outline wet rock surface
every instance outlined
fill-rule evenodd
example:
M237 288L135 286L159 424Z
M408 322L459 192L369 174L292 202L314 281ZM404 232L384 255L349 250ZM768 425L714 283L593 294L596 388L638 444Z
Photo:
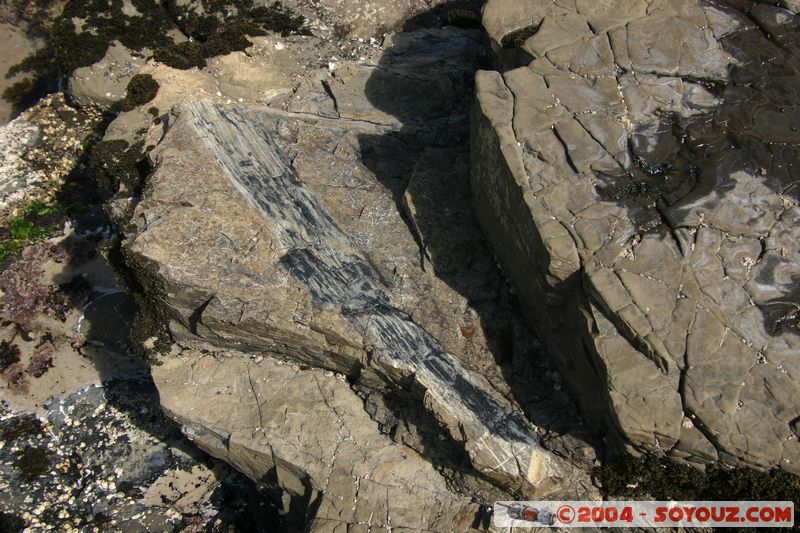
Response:
M89 387L50 401L44 406L45 418L14 412L4 405L0 417L0 432L4 444L0 451L0 485L5 496L2 508L7 525L14 517L31 530L78 529L85 531L162 531L184 526L192 521L213 524L223 531L230 524L245 526L249 517L236 507L246 507L247 481L225 464L209 457L187 444L177 426L163 415L151 381L123 379Z
M177 425L164 415L148 368L131 350L128 334L134 313L130 296L116 285L113 272L96 248L104 241L72 230L67 235L29 246L0 273L2 321L2 403L0 407L0 489L4 495L0 507L4 531L20 531L26 528L35 531L77 529L87 531L153 531L189 527L252 529L254 519L274 524L274 513L260 496L252 506L247 494L257 491L245 477L187 443Z
M491 38L495 71L479 72L472 141L473 182L480 221L531 317L552 351L559 354L562 370L585 395L625 444L697 463L714 461L799 472L800 446L790 426L799 415L797 283L799 269L796 116L794 93L798 78L798 6L748 2L514 2L492 0L484 8L484 23ZM572 334L579 323L582 335Z
M100 141L95 122L66 156L63 182L42 182L41 199L56 198L59 225L19 241L28 246L6 264L15 275L44 275L31 310L48 318L4 331L21 352L4 375L9 385L9 421L35 409L42 418L88 401L96 410L76 406L74 426L97 425L101 435L127 435L117 447L98 436L95 464L120 470L96 485L87 459L78 466L87 481L75 489L59 476L41 478L43 492L123 493L95 520L87 507L79 527L101 527L108 517L120 528L250 528L248 515L283 530L358 528L463 531L488 528L487 504L517 495L598 496L588 472L595 459L596 435L582 423L576 407L538 341L519 317L517 304L481 236L471 205L468 175L468 115L473 74L486 56L483 42L474 5L443 6L406 21L408 33L385 33L421 6L370 6L350 29L334 23L342 14L319 3L299 3L288 7L307 17L302 30L251 35L228 51L205 54L222 34L195 34L204 54L193 69L175 60L189 45L155 52L136 45L159 37L144 31L137 41L113 24L115 16L137 25L131 5L101 21L73 2L66 7L77 39L92 41L86 56L68 55L54 42L57 61L72 61L69 108L124 110L109 124L94 112L106 135ZM26 191L16 202L23 223L39 224L37 181L21 181L45 136L24 124L26 137L9 126L8 150L12 154L10 192ZM215 476L204 491L176 489L159 502L177 479L203 477L219 467L194 445L255 480L261 504L233 511L254 487L239 476L231 485ZM30 501L17 501L6 516L54 528L80 519L58 507L60 493L37 514ZM120 388L130 389L132 403L159 404L178 427L151 413L157 428L139 432L138 416L106 398ZM83 433L62 432L57 443L40 435L11 449L9 462L32 446L57 449L54 458L85 441ZM46 295L77 274L81 293L54 324ZM40 341L58 330L55 355L34 365ZM63 218L61 201L89 201L89 212ZM134 351L158 354L151 374L135 362ZM66 253L39 243L44 236L63 240ZM184 459L174 438L177 427L187 438ZM93 207L106 200L110 221ZM104 260L122 267L116 280ZM209 496L217 490L227 494L222 504ZM91 179L101 186L84 197ZM96 277L92 261L105 264ZM122 258L113 244L122 238Z
M68 105L63 95L54 95L46 98L0 130L0 149L3 155L0 165L0 219L4 224L12 217L19 214L25 206L35 201L43 202L51 198L74 168L102 120L100 113L93 109L79 110Z
M278 523L274 510L246 477L187 443L178 426L163 414L148 367L132 351L129 337L135 306L109 264L115 235L100 203L102 195L86 160L102 119L99 113L70 106L60 94L43 100L0 131L2 150L2 217L0 221L0 487L0 528L4 531L43 531L76 529L86 531L159 531L179 528L254 529L259 524L269 528Z
M265 525L276 524L275 512L248 479L225 464L208 456L187 442L177 425L163 413L148 367L132 353L128 335L134 313L131 297L118 286L104 256L97 252L98 240L73 232L27 248L0 272L2 321L0 375L3 399L0 405L0 480L2 524L5 531L38 531L78 529L85 531L159 531L192 526L226 531L229 526L252 531L255 522Z
M45 1L14 0L0 4L0 44L4 52L0 60L0 124L5 124L47 94L58 91L58 76L53 64L47 58L47 39L46 22L58 13L63 0Z

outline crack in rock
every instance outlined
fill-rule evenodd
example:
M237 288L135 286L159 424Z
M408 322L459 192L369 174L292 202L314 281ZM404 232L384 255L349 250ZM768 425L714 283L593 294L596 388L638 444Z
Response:
M338 309L373 349L370 364L402 379L411 378L425 390L425 402L456 439L463 442L475 467L489 477L524 488L551 491L565 473L564 465L540 447L534 427L517 412L511 412L498 395L482 384L459 360L442 348L436 340L402 312L392 307L375 271L355 248L350 239L284 161L269 135L250 114L234 108L223 108L203 102L182 107L180 115L189 121L208 149L243 195L269 220L275 237L287 251L281 261L294 278L307 288L318 305Z

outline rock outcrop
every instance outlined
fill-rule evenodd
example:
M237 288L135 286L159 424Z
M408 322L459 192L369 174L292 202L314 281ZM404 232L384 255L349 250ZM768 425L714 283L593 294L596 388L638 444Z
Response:
M354 162L328 159L323 168L309 145L296 152L295 168L306 170L299 177L270 138L279 138L278 124L255 112L200 103L180 109L175 123L153 155L160 166L150 180L151 190L134 214L135 231L128 246L129 253L149 263L164 285L164 302L175 319L174 336L196 335L215 346L257 352L271 352L311 365L337 371L368 386L393 388L402 394L417 396L447 429L451 438L465 446L476 468L488 476L520 489L541 486L546 492L558 487L567 471L537 445L533 428L479 376L470 370L412 318L415 310L402 304L420 305L413 281L435 291L424 278L404 282L400 276L412 267L420 274L418 246L403 223L390 195L347 171ZM310 128L299 141L336 142L342 133L328 128ZM189 248L174 247L185 238ZM199 231L199 221L207 231Z
M89 66L78 68L71 75L69 79L69 88L70 96L82 107L95 107L108 111L117 103L125 99L127 86L130 81L146 63L146 58L130 50L115 40L109 47L102 60Z
M371 49L363 62L339 61L322 70L302 66L311 46L260 37L249 51L210 60L207 69L181 72L159 65L143 67L161 86L155 99L142 107L158 109L157 118L141 108L120 115L109 127L105 138L143 146L153 166L141 197L121 195L112 202L114 217L126 222L123 252L143 287L148 304L168 321L172 352L161 356L153 374L163 405L195 443L281 494L288 514L319 529L348 524L458 531L480 526L485 517L479 505L510 494L597 496L587 471L594 458L592 448L553 421L562 413L575 414L554 376L530 376L533 361L519 362L536 348L532 335L513 316L511 297L482 240L470 206L466 150L470 86L484 51L477 31L450 28L410 31ZM542 379L536 394L519 395L518 379ZM265 56L281 58L295 69L279 74ZM162 344L156 334L144 343L151 348ZM531 407L550 402L548 410Z
M285 364L268 357L253 358L243 353L209 355L188 351L177 357L165 358L154 374L162 399L162 405L170 417L183 424L185 434L202 448L223 459L251 478L279 488L284 492L284 514L290 527L312 531L334 531L346 525L387 530L397 528L418 531L469 531L484 525L487 519L481 506L450 490L445 479L430 462L408 447L395 443L380 431L364 409L364 403L343 377L318 369Z
M246 496L254 483L222 461L209 456L187 442L178 425L164 414L147 364L132 351L128 334L135 309L131 298L117 280L105 254L115 238L97 194L97 186L85 161L87 146L95 139L99 115L72 108L58 95L44 99L10 123L0 127L0 313L0 494L0 530L165 531L210 525L223 529L253 530L256 515L262 527L271 523L263 500L248 507Z
M797 90L800 73L799 3L738 0L489 0L482 13L488 48L476 2L349 0L114 2L107 11L75 0L53 3L51 45L17 68L44 75L59 65L71 98L48 97L0 130L1 269L0 374L8 391L0 408L0 485L25 487L0 507L0 516L43 527L217 528L246 518L218 493L257 489L260 522L287 531L470 531L490 529L488 505L497 500L548 498L589 500L637 485L640 472L616 474L613 460L599 466L597 451L648 452L645 464L665 467L633 495L693 470L661 460L785 470L776 474L746 473L776 485L800 472L800 339ZM223 465L176 438L179 431L204 451L241 472L215 483ZM33 508L25 490L51 502ZM96 454L69 451L90 441ZM112 480L95 474L105 466L115 468ZM134 358L134 350L151 357L149 366Z
M800 232L797 86L800 76L798 3L673 1L572 2L489 0L483 15L492 43L494 70L478 73L472 137L472 180L479 218L501 262L516 287L532 321L561 362L562 371L623 444L637 450L659 451L694 463L719 462L800 473L800 447L797 427L800 414L800 339L797 283L800 278Z

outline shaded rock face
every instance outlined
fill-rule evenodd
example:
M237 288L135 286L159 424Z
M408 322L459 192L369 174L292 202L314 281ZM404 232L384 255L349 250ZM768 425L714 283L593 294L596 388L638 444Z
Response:
M0 82L0 92L5 92L16 83L21 82L24 77L9 75L10 68L29 55L35 52L37 43L29 38L23 29L14 24L7 22L0 22L0 41L8 51L0 61L0 70L3 74L3 78ZM3 98L0 102L0 121L4 124L14 117L20 110L15 108L15 104Z
M37 102L42 97L58 89L58 76L53 64L47 59L45 22L60 9L61 0L51 2L29 2L25 1L3 2L0 6L0 44L4 53L0 59L0 125L6 123Z
M484 54L479 32L449 28L420 30L394 36L362 62L332 62L326 70L298 72L299 84L278 76L266 78L247 66L285 49L266 39L250 49L250 56L234 54L209 62L209 70L181 73L159 66L146 68L162 88L150 105L160 110L157 122L140 108L123 114L110 125L106 138L134 141L141 127L154 167L141 198L118 199L119 212L129 219L122 251L162 316L168 317L173 348L152 371L164 406L199 446L276 491L293 523L320 530L347 525L461 531L486 525L479 506L508 495L597 494L587 473L595 455L576 430L576 410L549 363L540 359L539 344L515 313L514 302L480 235L470 204L467 144L469 99L472 77Z
M480 221L533 320L553 351L559 353L562 368L625 445L662 452L697 464L712 461L800 472L800 447L791 426L800 414L797 278L800 271L796 86L799 72L797 6L747 2L517 2L491 0L484 9L484 22L492 40L493 59L498 70L478 73L472 140L472 178ZM581 336L572 334L579 323Z

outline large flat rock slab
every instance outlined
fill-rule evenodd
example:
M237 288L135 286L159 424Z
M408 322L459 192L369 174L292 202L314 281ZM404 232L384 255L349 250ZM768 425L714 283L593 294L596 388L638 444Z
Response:
M496 71L479 72L473 128L473 184L482 225L536 324L588 400L628 446L662 452L697 463L712 461L800 472L797 420L800 415L800 332L798 324L800 158L796 93L800 76L797 6L776 7L765 3L692 1L560 2L491 0L484 10L484 22L492 40Z

